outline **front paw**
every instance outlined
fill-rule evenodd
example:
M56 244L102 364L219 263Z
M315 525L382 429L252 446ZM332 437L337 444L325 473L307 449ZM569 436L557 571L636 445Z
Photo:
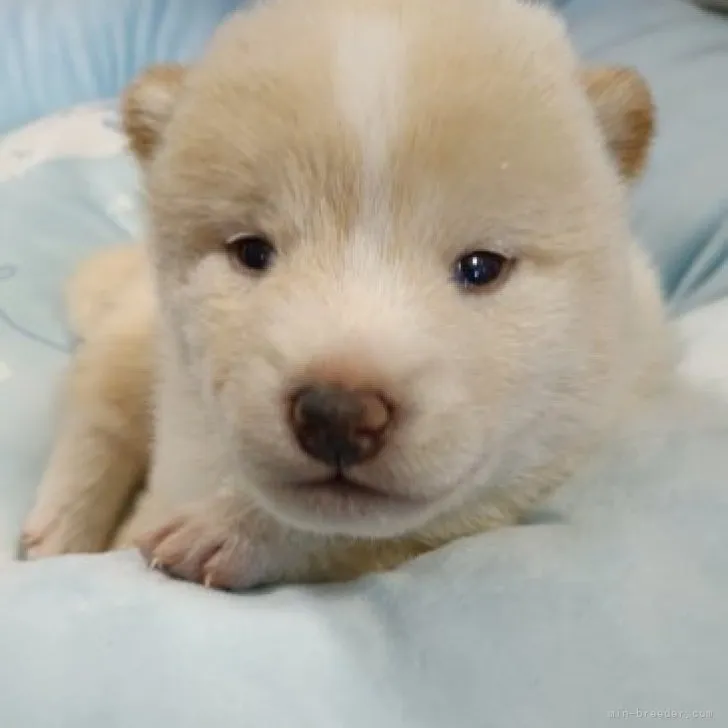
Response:
M92 553L102 551L105 547L108 536L104 529L94 528L92 524L80 518L78 513L71 507L47 507L43 505L37 505L28 516L23 526L18 551L21 558L33 560L72 553Z
M153 568L157 568L175 577L218 589L237 590L256 586L276 580L275 557L262 534L251 526L247 531L245 518L233 518L215 503L201 503L190 507L175 516L161 526L148 532L137 539L137 544L145 559Z

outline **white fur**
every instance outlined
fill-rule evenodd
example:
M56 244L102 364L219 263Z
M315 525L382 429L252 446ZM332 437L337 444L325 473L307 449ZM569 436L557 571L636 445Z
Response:
M344 120L354 131L360 143L363 169L362 214L364 225L375 223L372 232L381 234L382 228L375 222L388 214L389 179L386 168L400 123L406 89L404 83L407 59L405 38L395 19L388 13L348 14L338 20L335 27L336 47L334 66L337 102Z

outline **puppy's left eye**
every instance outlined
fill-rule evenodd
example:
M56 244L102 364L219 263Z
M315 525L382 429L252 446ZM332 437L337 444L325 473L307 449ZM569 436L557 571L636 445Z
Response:
M465 288L485 287L496 282L507 272L510 263L509 259L497 253L488 251L473 251L463 256L456 261L454 269L454 278L457 283Z
M227 250L235 259L238 264L253 272L262 273L269 269L273 263L276 255L275 247L265 236L259 235L239 234L227 239L225 245Z

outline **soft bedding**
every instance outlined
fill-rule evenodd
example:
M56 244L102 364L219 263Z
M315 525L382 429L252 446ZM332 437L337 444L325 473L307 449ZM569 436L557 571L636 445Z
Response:
M0 105L0 133L78 103L116 97L132 75L148 64L156 61L187 60L196 56L214 28L224 16L243 4L246 0L206 0L199 2L184 0L9 0L0 0L0 87L2 94Z
M482 726L583 728L613 725L615 720L668 718L727 725L728 603L728 193L728 21L679 0L569 0L561 4L579 48L588 58L636 64L655 89L661 130L647 177L635 192L634 223L656 261L685 342L684 372L710 389L710 395L678 397L624 438L524 526L470 539L420 559L398 572L339 587L280 589L233 597L170 581L145 569L135 553L65 558L25 565L10 562L20 523L47 454L55 389L71 345L60 308L62 281L78 260L95 247L135 236L141 227L135 174L119 136L113 102L94 101L24 127L0 141L0 563L0 719L2 728L156 728L160 726L313 726L317 728ZM161 56L185 57L234 3L211 3L191 17L190 3L62 1L68 12L62 28L77 40L72 57L81 60L86 46L119 71L111 86L82 85L77 99L54 97L32 108L16 78L0 112L5 128L69 103L114 95L132 70ZM48 31L40 7L57 7L41 0L1 4L0 11L22 28ZM169 43L151 54L152 35L117 35L141 26L134 13L163 13L170 14L157 30ZM125 42L102 46L93 24ZM115 54L120 47L134 56L123 63ZM50 58L38 72L52 79ZM0 54L22 53L9 47L0 41ZM183 49L194 26L197 40Z

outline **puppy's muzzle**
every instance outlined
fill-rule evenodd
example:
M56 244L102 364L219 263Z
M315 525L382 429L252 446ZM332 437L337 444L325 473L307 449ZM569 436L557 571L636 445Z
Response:
M303 387L294 393L291 401L290 424L297 443L306 454L321 462L339 469L358 464L375 457L384 447L393 417L393 407L386 397L378 391L350 389L334 384L323 383Z

